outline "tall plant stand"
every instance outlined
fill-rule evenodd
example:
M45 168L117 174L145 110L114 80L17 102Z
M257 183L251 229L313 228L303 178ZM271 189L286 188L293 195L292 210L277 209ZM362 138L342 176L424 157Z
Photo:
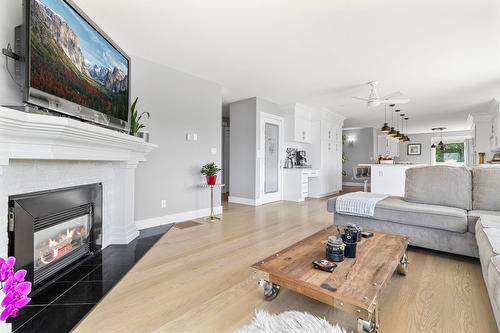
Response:
M209 187L210 189L211 196L210 203L210 215L206 218L211 222L212 222L220 220L220 218L215 215L214 210L214 188L217 187L222 187L226 185L224 184L216 184L214 185L202 184L199 186L204 187Z

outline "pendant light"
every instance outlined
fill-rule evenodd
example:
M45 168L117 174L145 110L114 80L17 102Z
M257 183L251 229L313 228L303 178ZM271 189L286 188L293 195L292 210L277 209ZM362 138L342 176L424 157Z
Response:
M436 127L438 128L434 128L430 129L433 131L434 134L437 130L438 131L440 132L440 142L436 145L434 142L434 135L432 136L432 140L433 142L431 146L431 148L435 148L444 149L444 144L442 139L443 137L443 131L447 128L443 127Z
M388 125L387 120L387 104L385 104L385 117L384 119L385 121L381 129L381 132L385 133L389 133L391 129Z
M406 128L405 140L403 141L407 142L411 141L410 137L408 135L408 122L409 118L407 117L404 118L405 122Z
M399 139L401 139L402 135L399 130L398 128L399 126L399 116L398 118L399 112L402 110L398 109L396 111L395 109L396 115L396 129L397 127L396 134L395 133L394 138Z
M404 124L404 119L405 115L403 112L401 115L400 113L401 119L401 138L398 139L402 142L404 142L406 138Z
M442 136L443 130L446 128L440 128L440 131L441 137L440 141L438 145L441 150L444 149L444 144L442 140Z
M391 127L389 132L388 133L389 136L394 137L397 133L394 128L394 121L393 123L394 117L394 111L393 109L395 105L396 104L392 104L390 105L391 109Z

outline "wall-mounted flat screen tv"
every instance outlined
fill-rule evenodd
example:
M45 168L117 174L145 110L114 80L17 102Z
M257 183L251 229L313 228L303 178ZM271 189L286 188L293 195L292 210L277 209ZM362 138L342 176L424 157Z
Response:
M122 130L127 130L129 126L130 90L130 58L70 0L25 0L25 23L22 29L24 33L25 79L25 98L27 103Z

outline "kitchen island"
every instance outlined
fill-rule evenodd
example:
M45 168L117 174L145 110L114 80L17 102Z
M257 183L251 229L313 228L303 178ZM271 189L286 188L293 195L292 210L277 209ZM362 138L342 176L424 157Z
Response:
M406 170L416 167L422 167L427 165L425 164L360 164L359 166L371 166L371 192L375 193L386 194L393 196L398 196L403 197L405 193Z

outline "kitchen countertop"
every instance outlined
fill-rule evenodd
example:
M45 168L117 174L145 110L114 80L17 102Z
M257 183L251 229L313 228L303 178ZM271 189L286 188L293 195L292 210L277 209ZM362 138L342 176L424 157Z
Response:
M426 164L378 164L374 163L372 164L358 164L358 166L363 167L372 167L374 166L379 167L377 166L384 167L414 167L429 166Z
M309 167L300 167L288 168L284 168L282 169L289 170L311 170L313 169L312 166L307 166Z

